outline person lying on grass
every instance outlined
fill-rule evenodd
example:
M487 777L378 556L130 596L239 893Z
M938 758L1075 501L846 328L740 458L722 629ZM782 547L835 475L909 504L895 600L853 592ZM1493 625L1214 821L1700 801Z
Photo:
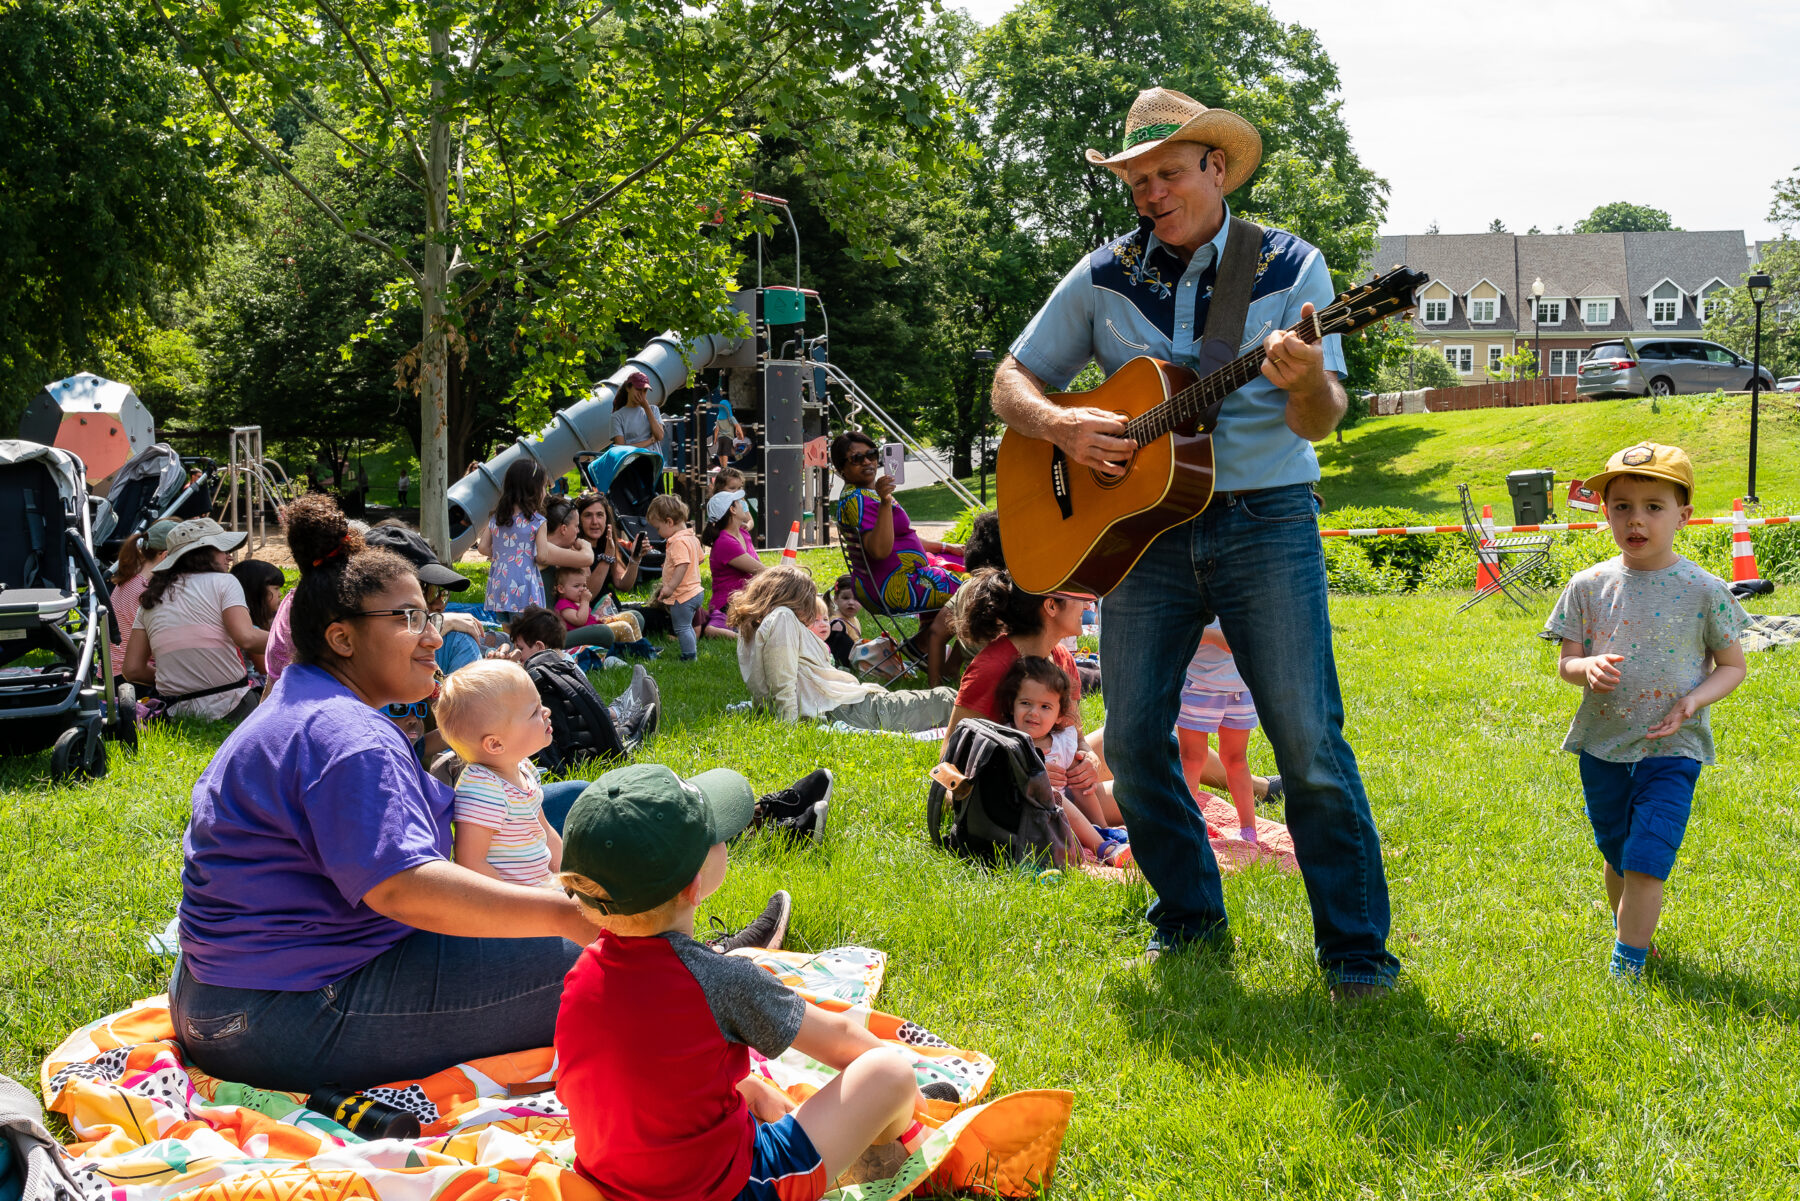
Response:
M1559 678L1584 690L1582 700L1562 747L1577 754L1588 816L1603 863L1603 880L1617 930L1609 972L1616 977L1640 979L1662 911L1663 889L1682 843L1701 766L1716 762L1708 706L1729 694L1746 677L1745 657L1739 640L1750 619L1722 581L1673 551L1674 535L1692 514L1693 470L1688 456L1678 448L1645 442L1616 453L1586 487L1603 497L1607 521L1621 555L1575 574L1552 610L1541 636L1560 643Z
M750 959L716 955L693 939L696 907L719 888L727 873L727 841L751 825L756 803L750 784L738 773L719 768L682 780L666 767L645 764L608 771L583 794L567 818L561 882L604 936L593 942L569 973L556 1026L559 1098L567 1105L575 1137L576 1170L608 1196L812 1201L873 1146L906 1154L924 1140L924 1105L910 1060L844 1015L811 1006ZM750 1046L772 1059L791 1046L840 1073L799 1107L750 1075Z
M169 988L175 1035L190 1064L216 1077L264 1088L308 1092L327 1085L354 1088L426 1076L460 1062L549 1045L565 975L594 931L576 902L551 890L510 884L459 866L451 858L453 793L426 773L386 705L421 701L433 693L440 616L429 611L414 566L393 552L367 547L328 498L307 495L288 507L288 540L301 572L290 611L295 660L278 688L227 737L194 786L184 851L179 922L181 956Z
M948 723L955 695L949 688L889 691L878 685L865 683L832 665L830 651L811 625L821 617L821 599L810 573L795 565L781 563L755 576L732 600L727 617L739 636L737 651L740 672L754 703L786 721L812 720L840 721L860 729L917 732L939 728Z

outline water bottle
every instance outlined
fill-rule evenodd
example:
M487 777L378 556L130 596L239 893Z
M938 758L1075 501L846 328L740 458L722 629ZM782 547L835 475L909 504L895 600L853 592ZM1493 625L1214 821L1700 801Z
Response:
M308 1107L327 1116L365 1139L387 1139L410 1140L421 1137L421 1124L416 1116L402 1109L388 1105L358 1091L328 1088L312 1093L307 1100Z

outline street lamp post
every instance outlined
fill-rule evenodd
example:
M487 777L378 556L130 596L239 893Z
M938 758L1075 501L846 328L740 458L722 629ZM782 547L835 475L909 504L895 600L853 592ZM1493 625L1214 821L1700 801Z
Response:
M1751 417L1748 462L1748 474L1746 503L1754 505L1758 501L1756 483L1756 465L1758 438L1758 415L1760 384L1760 343L1762 310L1772 286L1770 275L1759 273L1748 277L1746 283L1755 311L1753 346L1753 373L1751 385Z
M979 395L975 398L977 408L980 413L981 447L980 494L983 505L987 504L987 481L989 468L988 427L988 412L980 409ZM994 355L989 348L983 347L975 350L972 355L972 360L978 364L990 362ZM979 377L976 388L979 389Z
M1541 299L1545 291L1545 287L1541 278L1534 278L1531 288L1534 321L1533 364L1534 378L1542 378L1541 353Z

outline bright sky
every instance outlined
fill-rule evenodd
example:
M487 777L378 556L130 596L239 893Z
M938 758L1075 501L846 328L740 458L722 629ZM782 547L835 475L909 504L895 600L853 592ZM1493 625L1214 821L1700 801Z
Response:
M1605 4L1584 0L1511 0L1504 4L1403 0L1266 0L1279 19L1315 28L1340 71L1346 121L1361 159L1391 184L1385 233L1420 233L1435 219L1444 233L1481 232L1497 216L1514 232L1572 224L1601 203L1624 200L1663 209L1685 230L1743 229L1751 240L1777 236L1767 217L1774 181L1800 171L1800 88L1793 87L1793 58L1800 49L1800 5L1791 0L1637 0ZM950 0L990 25L1017 0Z

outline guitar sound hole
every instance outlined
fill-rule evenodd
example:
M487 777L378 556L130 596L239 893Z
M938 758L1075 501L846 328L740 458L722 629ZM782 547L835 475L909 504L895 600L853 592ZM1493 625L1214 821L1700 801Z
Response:
M1095 485L1102 490L1110 490L1122 484L1128 476L1109 477L1102 474L1096 470L1090 469L1089 473Z

